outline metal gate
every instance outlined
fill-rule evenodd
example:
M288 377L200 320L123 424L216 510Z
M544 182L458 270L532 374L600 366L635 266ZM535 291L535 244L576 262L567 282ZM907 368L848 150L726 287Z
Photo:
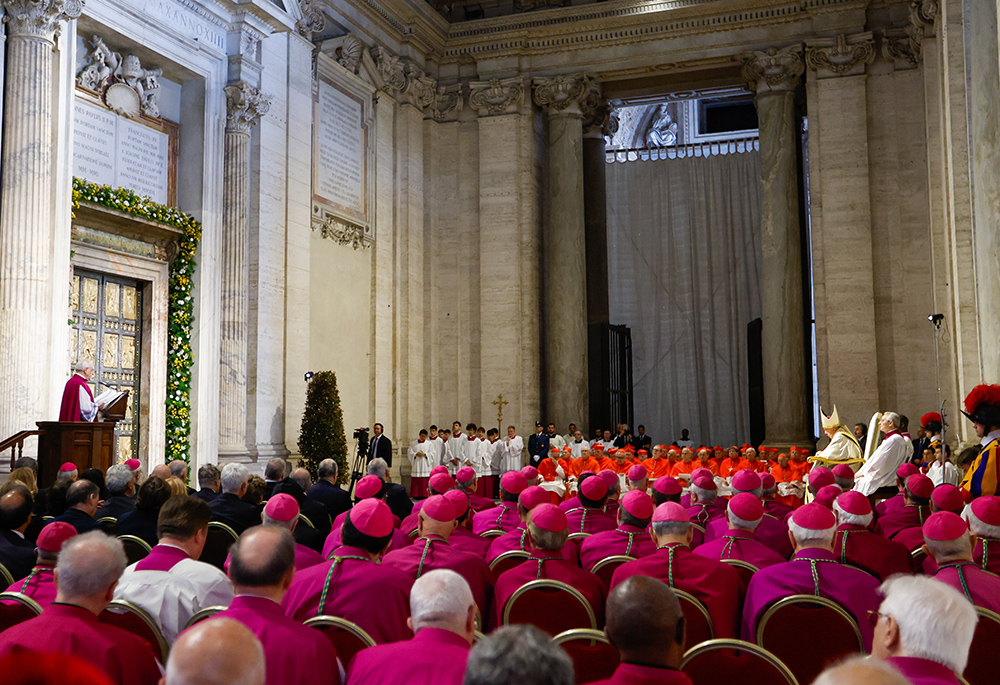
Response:
M138 455L139 440L138 419L139 413L142 303L140 285L136 281L76 268L72 279L71 308L72 312L71 359L74 364L80 359L91 359L95 366L95 375L90 384L95 396L108 388L131 390L125 416L116 426L116 444L117 464Z
M591 431L598 427L614 430L616 423L627 423L633 431L633 392L631 335L629 327L598 323L589 325L588 356L589 360L590 426Z

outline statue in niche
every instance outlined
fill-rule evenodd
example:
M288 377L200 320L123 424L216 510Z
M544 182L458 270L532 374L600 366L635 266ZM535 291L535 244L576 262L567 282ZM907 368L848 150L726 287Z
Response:
M657 112L652 119L650 124L645 134L645 143L648 148L655 148L671 146L677 144L677 134L678 128L677 124L673 119L668 110L669 106L666 102L658 106L659 107Z
M154 118L160 116L157 99L159 86L157 78L162 75L162 69L144 69L136 55L128 54L123 60L122 55L110 49L99 36L93 36L92 41L93 48L88 58L90 63L82 69L77 78L77 84L82 87L99 93L107 106L118 114L129 117L135 117L140 113Z

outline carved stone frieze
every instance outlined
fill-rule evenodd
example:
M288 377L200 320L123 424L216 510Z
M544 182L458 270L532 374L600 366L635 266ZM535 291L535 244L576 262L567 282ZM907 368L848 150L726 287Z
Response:
M505 79L492 79L488 81L474 81L469 83L470 91L469 102L470 108L478 111L481 116L502 114L515 112L523 104L524 94L524 80L516 77Z
M251 87L245 80L229 85L224 89L227 101L227 120L226 131L248 134L257 121L269 111L271 97L262 93L259 89Z
M562 114L582 114L582 105L590 90L591 82L587 76L582 74L560 75L533 79L533 90L534 102L545 110L549 115Z
M833 39L821 39L807 42L805 59L808 66L821 74L843 75L864 73L864 65L873 63L875 56L875 43L871 31L849 36L842 34Z
M86 59L87 63L79 72L76 79L77 85L97 93L108 108L123 116L135 117L141 114L152 117L159 117L157 97L160 86L156 78L162 75L162 69L144 69L138 57L129 53L123 58L121 54L110 49L99 35L91 38L92 47Z
M609 135L610 125L611 106L603 97L597 84L592 83L587 93L579 104L583 118L582 122L584 134L597 137L605 137Z
M884 59L893 63L897 69L913 68L920 62L921 36L912 26L905 29L890 29L883 32L881 40L881 49Z
M436 80L430 77L420 68L413 64L407 64L404 69L406 84L403 91L404 101L422 110L431 107L435 102L437 84Z
M357 74L362 59L365 46L357 36L352 33L348 33L345 37L343 42L337 52L337 62L342 66L353 73Z
M402 92L407 88L407 79L405 71L406 66L401 59L380 46L375 46L371 51L378 72L384 83L384 90L391 94Z
M742 74L750 89L760 94L771 92L793 90L797 85L800 77L804 71L804 63L802 57L802 45L795 44L782 48L770 47L763 51L746 52L741 55L743 62Z
M933 24L938 16L940 9L940 0L911 0L910 20L913 25L922 28Z
M463 84L457 83L449 86L440 86L436 89L434 102L431 111L432 117L437 121L447 121L454 120L462 110L464 102L463 95Z
M311 41L313 35L322 32L326 25L326 18L324 13L322 0L301 0L299 7L302 15L300 19L296 21L295 27L299 34Z
M327 214L323 220L313 220L312 225L312 230L318 230L322 238L332 240L339 245L350 246L355 250L362 249L367 249L374 244L373 238L365 233L364 228L358 225L345 222L331 215Z
M83 0L1 0L4 11L3 21L7 26L7 34L11 37L21 36L41 38L52 41L60 35L62 21L77 18L81 15L84 4Z

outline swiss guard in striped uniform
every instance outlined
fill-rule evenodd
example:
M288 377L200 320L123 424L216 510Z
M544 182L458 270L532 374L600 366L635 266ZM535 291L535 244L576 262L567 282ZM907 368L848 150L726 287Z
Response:
M963 480L961 486L973 499L985 495L996 495L1000 486L1000 419L1000 385L992 384L981 384L972 389L964 401L965 409L962 413L973 422L977 437L981 440L981 450Z

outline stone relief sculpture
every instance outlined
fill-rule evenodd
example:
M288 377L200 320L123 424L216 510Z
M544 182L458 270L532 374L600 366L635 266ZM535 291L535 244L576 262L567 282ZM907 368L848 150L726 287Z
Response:
M77 77L77 82L79 86L98 93L106 106L120 115L132 118L140 114L156 118L160 115L157 101L159 85L157 78L162 75L162 69L144 69L138 57L131 53L122 58L121 54L110 49L100 36L93 36L91 43L93 47L88 57L88 65L81 70Z
M343 43L339 49L337 62L350 71L356 74L365 49L364 45L359 38L352 33L348 33L345 37Z
M654 148L671 146L676 144L677 140L678 125L673 119L668 110L669 106L666 102L658 106L657 112L653 115L648 128L645 134L645 142L647 147Z

